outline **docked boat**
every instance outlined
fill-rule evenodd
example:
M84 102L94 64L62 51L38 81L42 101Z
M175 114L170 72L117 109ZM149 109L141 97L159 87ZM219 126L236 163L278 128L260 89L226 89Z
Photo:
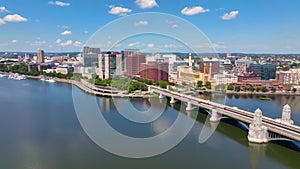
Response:
M8 77L8 78L18 80L23 80L27 78L23 75L20 75L17 73L13 74L10 74Z
M53 79L51 79L45 76L44 76L39 80L51 83L54 83L56 81Z

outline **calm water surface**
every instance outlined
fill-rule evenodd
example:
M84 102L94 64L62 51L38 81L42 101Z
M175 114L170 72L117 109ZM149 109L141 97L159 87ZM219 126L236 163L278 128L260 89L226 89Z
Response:
M89 139L83 130L78 120L74 109L72 97L72 85L60 83L51 84L33 80L18 81L0 77L0 151L0 169L80 169L85 168L89 169L108 168L171 168L219 168L223 169L240 168L270 168L274 169L289 168L300 168L300 153L294 150L281 145L276 143L271 143L264 145L249 144L246 137L247 132L231 124L235 122L225 121L220 123L217 130L209 140L202 145L197 141L206 116L203 112L196 117L197 111L192 112L191 117L186 116L187 120L190 118L197 118L197 122L188 135L180 144L171 150L161 155L144 159L135 159L123 158L106 152ZM137 124L127 120L120 115L109 98L97 98L100 109L106 119L116 130L130 136L149 137L168 128L177 116L181 112L177 109L178 105L168 107L162 116L157 120L148 124ZM265 115L280 117L282 106L287 103L291 105L293 113L293 118L296 124L300 124L300 104L298 104L300 97L276 97L273 101L267 102L261 101L255 98L238 98L234 97L226 99L227 104L253 111L260 106ZM147 100L133 99L131 101L138 109L147 109Z

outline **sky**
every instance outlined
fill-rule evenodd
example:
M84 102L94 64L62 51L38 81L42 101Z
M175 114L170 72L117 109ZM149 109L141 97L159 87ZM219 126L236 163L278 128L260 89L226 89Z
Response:
M72 0L50 1L46 0L0 0L0 51L18 52L33 52L41 48L46 52L63 52L80 51L84 45L94 41L106 43L115 45L114 49L119 50L127 48L150 48L162 50L181 50L180 47L187 45L197 51L201 51L205 45L209 45L217 52L274 53L300 53L300 9L299 11L300 1L292 0L188 0ZM180 43L176 42L171 38L152 37L148 35L123 39L119 35L128 30L134 31L151 30L173 33L171 37L183 36L187 38L180 39ZM151 18L140 14L149 12L171 14L164 17L164 23L155 17ZM201 35L194 36L197 28L202 34L202 40L197 40ZM110 49L104 44L97 44L104 50ZM100 32L105 28L112 28L110 32ZM131 17L137 20L121 22ZM191 31L193 25L195 30Z

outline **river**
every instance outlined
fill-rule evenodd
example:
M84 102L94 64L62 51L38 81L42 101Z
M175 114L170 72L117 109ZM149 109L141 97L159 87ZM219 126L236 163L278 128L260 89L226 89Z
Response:
M149 137L167 129L180 113L187 114L186 121L196 117L197 121L186 137L177 146L163 154L149 158L135 159L121 157L105 151L92 141L84 131L78 119L74 108L72 96L72 85L61 83L48 83L30 79L18 81L0 77L0 132L1 136L0 143L0 168L7 169L80 169L85 168L89 169L104 168L141 168L145 169L162 168L218 168L222 169L241 168L270 168L275 169L300 167L300 152L290 147L299 143L270 143L262 145L250 144L247 140L247 131L235 126L234 121L227 120L221 121L215 133L203 144L199 143L198 138L207 116L204 112L193 111L192 115L178 109L179 105L168 106L160 118L148 124L137 124L126 119L118 112L111 98L95 98L101 112L109 124L118 131L129 136L142 137ZM256 98L237 97L233 96L226 99L226 104L252 111L259 107L265 115L273 117L280 117L282 107L286 104L290 104L293 112L292 117L296 124L300 124L300 111L299 96L275 96L272 101L261 101ZM130 102L138 109L144 110L148 108L148 99L119 99L125 103Z

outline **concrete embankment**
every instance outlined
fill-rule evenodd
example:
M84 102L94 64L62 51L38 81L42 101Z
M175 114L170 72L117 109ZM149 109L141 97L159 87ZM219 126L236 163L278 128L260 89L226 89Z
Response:
M228 94L241 95L268 95L270 96L275 95L290 96L300 96L300 93L298 92L293 92L281 91L277 91L273 93L274 92L244 92L242 91L238 92L230 91L225 92Z
M119 97L138 98L147 98L152 97L148 95L134 94L125 94L125 92L120 90L114 89L110 87L99 87L91 84L83 80L79 81L73 80L64 79L56 78L51 78L53 79L57 82L63 83L67 83L72 84L76 86L83 91L89 94L105 97ZM41 76L27 76L27 78L33 79L37 79L37 80L41 78Z

